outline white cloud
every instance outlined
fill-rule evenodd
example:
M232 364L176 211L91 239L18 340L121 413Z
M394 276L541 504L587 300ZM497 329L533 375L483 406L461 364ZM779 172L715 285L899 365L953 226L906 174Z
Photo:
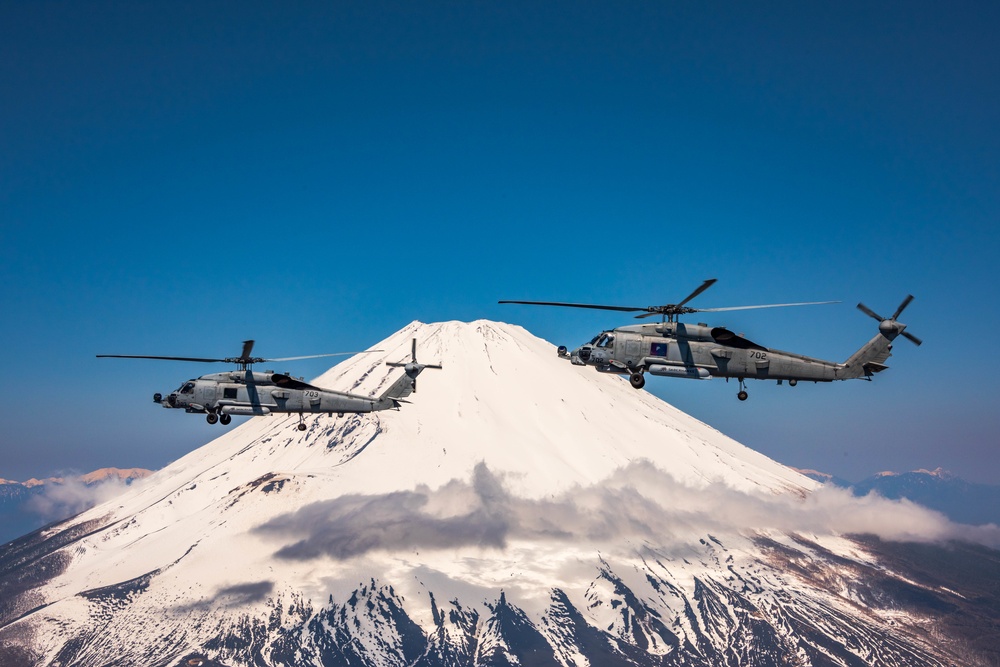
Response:
M538 500L515 497L505 488L502 476L495 475L482 462L473 469L471 481L454 480L435 490L421 485L412 490L380 495L351 495L315 503L271 521L257 529L262 533L294 540L276 552L280 558L303 559L326 555L342 560L377 550L450 548L468 545L501 549L511 540L568 542L577 540L608 546L626 540L647 540L661 544L683 542L693 534L772 530L823 534L871 533L889 540L936 541L959 539L1000 547L1000 528L994 525L975 527L952 523L942 514L909 502L890 500L874 495L859 498L840 488L824 487L803 497L795 494L748 493L717 483L699 487L686 486L645 460L624 467L600 484L572 489L551 499Z
M46 483L43 490L25 503L25 510L37 515L48 522L62 520L116 497L129 488L127 483L116 478L110 478L105 481L89 484L84 483L79 476L65 476L60 483Z

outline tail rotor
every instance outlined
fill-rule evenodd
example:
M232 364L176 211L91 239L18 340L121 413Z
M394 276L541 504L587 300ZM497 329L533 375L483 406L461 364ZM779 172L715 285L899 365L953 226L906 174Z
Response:
M882 334L891 340L900 335L909 340L919 347L922 343L921 339L905 331L907 325L898 322L897 319L914 298L912 295L907 295L890 318L884 318L860 302L856 307L867 315L879 322L879 329Z
M411 344L411 360L408 362L386 362L386 365L392 367L401 367L410 379L410 388L414 393L416 390L416 380L418 375L426 368L439 369L443 368L441 364L422 364L417 361L416 347L418 343L414 337Z

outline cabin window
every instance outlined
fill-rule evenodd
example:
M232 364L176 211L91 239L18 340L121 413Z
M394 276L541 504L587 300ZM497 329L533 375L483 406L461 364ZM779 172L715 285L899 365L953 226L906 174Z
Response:
M225 387L223 391L223 399L237 399L237 393L238 389L235 387Z
M651 343L650 352L650 356L659 357L666 357L667 353L667 343L659 342Z

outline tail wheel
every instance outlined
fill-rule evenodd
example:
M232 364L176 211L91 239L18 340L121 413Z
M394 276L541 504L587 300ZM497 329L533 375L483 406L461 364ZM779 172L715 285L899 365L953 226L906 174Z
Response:
M631 373L629 380L632 387L636 389L640 389L644 386L645 382L644 376L641 372Z
M305 431L306 429L307 428L305 423L303 422L304 423L299 423L297 427L299 431Z
M748 394L749 393L744 390L740 390L742 391L738 392L737 396L740 401L744 401L748 399Z

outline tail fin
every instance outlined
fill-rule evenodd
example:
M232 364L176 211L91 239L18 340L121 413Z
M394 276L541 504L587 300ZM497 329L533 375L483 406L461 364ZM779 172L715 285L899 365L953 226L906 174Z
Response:
M422 364L417 362L416 355L416 339L412 339L411 360L407 362L385 362L389 367L400 367L404 369L404 374L383 393L380 398L387 399L402 399L416 391L416 378L425 368L442 369L442 364Z
M842 365L842 369L839 373L842 379L869 377L888 368L884 363L891 355L891 340L887 338L880 332L856 352Z

